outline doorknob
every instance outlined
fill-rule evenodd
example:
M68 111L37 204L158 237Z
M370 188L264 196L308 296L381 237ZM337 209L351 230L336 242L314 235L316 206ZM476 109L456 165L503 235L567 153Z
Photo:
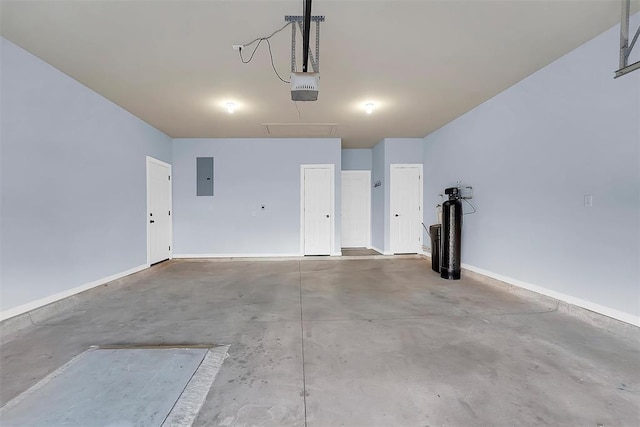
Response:
M395 214L395 217L398 217L399 215L400 214Z
M327 218L331 217L327 214L326 217Z
M151 222L152 224L156 222L154 220L150 220L150 224Z

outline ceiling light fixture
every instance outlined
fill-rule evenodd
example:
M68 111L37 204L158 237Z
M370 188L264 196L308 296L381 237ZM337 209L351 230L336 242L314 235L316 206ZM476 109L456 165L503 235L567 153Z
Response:
M236 108L236 104L232 102L227 102L225 105L228 113L233 114Z
M374 104L372 103L368 103L364 105L365 110L367 114L372 114L372 113L374 109Z

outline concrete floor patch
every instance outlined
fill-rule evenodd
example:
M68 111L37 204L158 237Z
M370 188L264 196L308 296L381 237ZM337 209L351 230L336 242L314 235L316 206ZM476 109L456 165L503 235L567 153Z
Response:
M140 346L136 347L93 347L75 357L67 363L9 402L0 409L0 418L4 426L45 426L68 425L96 426L101 425L124 426L142 425L155 426L167 425L176 426L189 426L193 423L226 356L229 345L212 348L198 347L191 348L162 346Z

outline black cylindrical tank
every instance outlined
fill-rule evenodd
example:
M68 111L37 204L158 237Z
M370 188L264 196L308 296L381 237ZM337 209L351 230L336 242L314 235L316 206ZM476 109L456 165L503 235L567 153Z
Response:
M440 271L440 257L441 235L441 224L434 224L429 226L429 233L431 240L431 252L432 266L432 270L439 273Z
M457 197L457 191L453 194L450 193L450 199L442 204L443 215L441 236L442 240L441 244L442 250L440 255L441 265L440 272L442 278L456 280L460 279L461 269L461 250L462 212L462 203Z

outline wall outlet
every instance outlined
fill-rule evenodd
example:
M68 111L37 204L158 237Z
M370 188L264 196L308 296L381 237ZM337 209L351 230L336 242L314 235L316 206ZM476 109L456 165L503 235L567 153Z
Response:
M239 45L236 44L232 45L233 50L238 51L240 51L243 47L243 45Z
M592 207L593 205L592 195L585 195L584 198L584 206L587 207Z

